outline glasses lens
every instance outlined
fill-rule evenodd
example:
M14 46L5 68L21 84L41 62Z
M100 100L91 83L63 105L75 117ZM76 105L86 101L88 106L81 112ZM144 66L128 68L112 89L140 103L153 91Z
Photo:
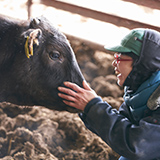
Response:
M127 59L119 57L122 55L120 54L115 53L114 56L114 58L117 64L119 61L133 61L133 59L131 58L125 58Z

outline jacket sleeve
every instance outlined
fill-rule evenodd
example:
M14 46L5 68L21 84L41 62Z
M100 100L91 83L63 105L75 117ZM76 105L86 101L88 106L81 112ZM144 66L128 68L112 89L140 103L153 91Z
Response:
M155 111L153 111L151 115L140 120L140 121L138 125L133 124L130 120L126 113L127 113L125 103L122 104L119 111L116 110L111 107L107 102L103 102L101 98L97 97L90 101L86 107L83 113L80 113L80 117L83 121L88 129L95 133L99 136L114 150L120 155L132 160L152 160L159 157L160 159L160 108Z

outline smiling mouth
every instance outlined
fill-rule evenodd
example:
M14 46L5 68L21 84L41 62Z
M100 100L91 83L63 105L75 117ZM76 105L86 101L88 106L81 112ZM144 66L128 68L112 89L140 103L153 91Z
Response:
M117 70L115 70L115 75L116 75L118 79L123 75L120 74L122 73Z
M121 73L117 70L115 70L115 74L117 75Z

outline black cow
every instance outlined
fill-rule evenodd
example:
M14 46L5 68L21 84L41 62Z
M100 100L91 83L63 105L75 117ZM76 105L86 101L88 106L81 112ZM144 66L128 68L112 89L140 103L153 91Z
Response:
M30 21L15 20L11 18L5 17L1 15L0 18L0 102L5 101L20 105L25 105L30 106L37 105L44 106L51 109L60 110L67 110L67 107L58 96L58 92L57 87L62 86L64 81L70 81L76 83L81 86L84 79L82 74L77 63L74 53L68 41L65 36L50 23L45 17L35 18Z

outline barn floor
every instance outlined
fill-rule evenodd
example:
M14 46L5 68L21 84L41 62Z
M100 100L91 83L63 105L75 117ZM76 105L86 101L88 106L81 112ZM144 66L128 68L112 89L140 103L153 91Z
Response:
M119 155L115 152L97 136L86 129L86 128L79 118L77 114L70 113L66 111L58 112L60 111L52 111L43 107L38 106L30 107L24 107L6 103L0 103L0 159L5 160L73 160L118 160ZM116 78L111 63L113 59L113 56L91 47L82 41L70 38L69 39L75 53L81 69L86 79L94 90L105 100L111 104L114 108L118 108L122 102L123 89L118 87L116 83ZM126 28L120 27L79 16L80 15L74 15L71 22L69 16L72 13L65 13L66 19L62 21L59 13L64 11L57 11L50 7L46 7L42 5L37 6L33 5L33 15L36 17L39 12L50 15L49 18L54 19L54 23L65 33L75 35L79 34L79 38L90 40L95 43L104 44L116 43L116 38L110 39L110 30L120 37L129 30ZM0 0L0 13L6 14L21 19L27 19L26 4L25 6L26 0ZM87 38L84 36L88 35Z

